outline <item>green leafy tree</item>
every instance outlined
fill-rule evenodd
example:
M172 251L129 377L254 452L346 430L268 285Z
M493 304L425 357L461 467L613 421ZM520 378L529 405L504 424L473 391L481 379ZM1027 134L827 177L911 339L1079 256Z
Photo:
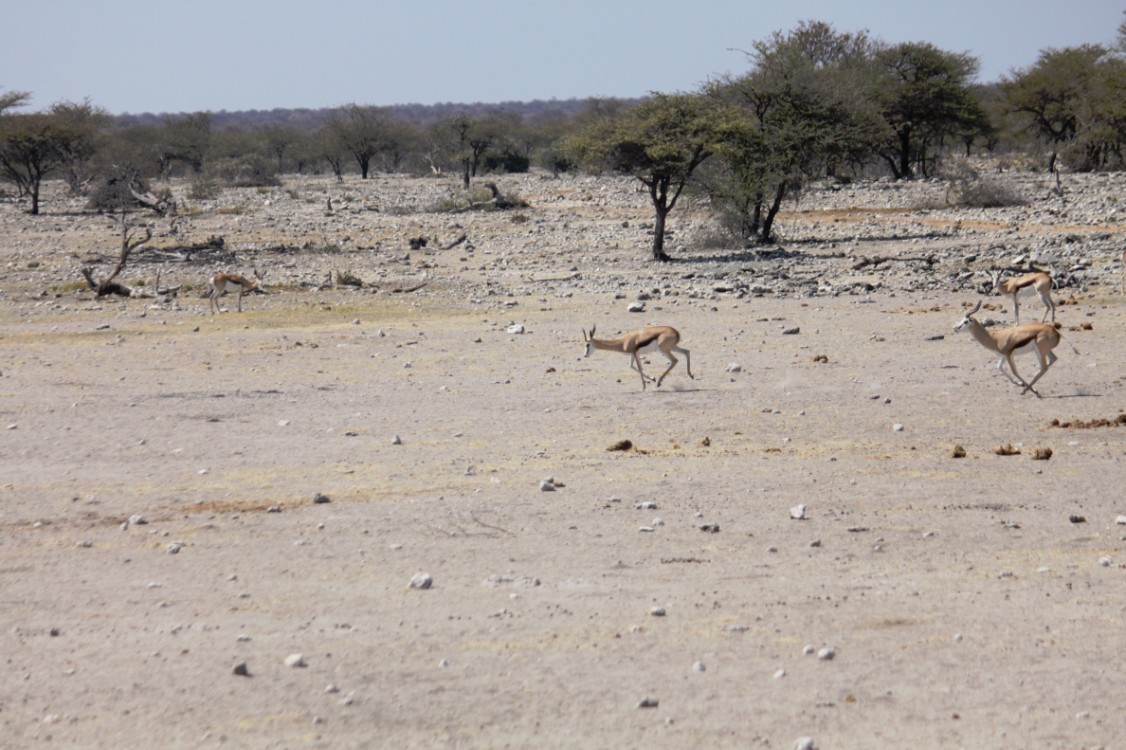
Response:
M1042 51L1035 65L1002 82L1010 107L1025 117L1026 121L1039 138L1049 144L1052 150L1048 165L1049 171L1055 171L1057 160L1062 154L1073 168L1084 171L1102 168L1115 161L1121 165L1123 140L1126 135L1126 61L1101 45L1084 45L1061 50L1051 49Z
M822 22L807 22L788 34L777 33L753 46L751 72L737 78L722 79L708 87L709 95L737 106L746 128L722 144L720 158L709 165L703 179L727 227L743 238L754 236L765 243L773 240L773 224L785 197L799 193L807 181L868 160L887 131L871 103L873 45L864 34L842 34Z
M77 105L63 102L55 105L46 113L17 114L0 117L0 178L15 183L20 194L31 198L30 215L40 214L40 194L42 180L49 174L75 166L78 161L86 159L92 154L100 116L89 104Z
M880 153L897 178L914 177L916 167L927 173L930 148L939 148L945 139L957 137L979 126L986 119L979 102L971 93L970 86L979 66L977 59L967 54L945 52L928 43L903 43L881 48L875 55L881 73L875 95L881 114L893 134Z
M368 179L371 170L373 159L387 148L387 115L381 108L353 103L340 108L330 118L327 125L331 135L343 150L352 156L359 168L362 179Z
M569 146L581 162L595 168L611 170L636 177L647 189L654 209L653 260L665 261L670 259L664 249L666 221L696 170L713 154L737 124L732 114L714 100L694 94L656 94L634 107L605 118L596 117L586 131L574 137Z
M105 141L105 132L110 122L110 117L105 111L86 100L81 103L61 102L51 106L50 114L57 119L64 130L73 135L59 143L63 161L62 168L65 178L71 190L77 193L83 192L84 188L95 176L93 158Z
M6 110L18 108L26 105L30 100L30 93L19 91L12 91L4 93L0 93L0 115L4 114Z
M176 163L186 164L195 176L202 174L205 160L211 143L212 115L208 112L199 112L181 116L165 118L161 134L161 140L157 148L157 157L159 161L161 174L168 176Z

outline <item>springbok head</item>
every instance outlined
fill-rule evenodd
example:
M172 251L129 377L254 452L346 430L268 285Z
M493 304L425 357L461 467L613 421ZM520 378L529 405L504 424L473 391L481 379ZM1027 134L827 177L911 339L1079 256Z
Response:
M982 302L979 300L977 304L974 308L964 315L962 319L954 326L954 331L960 331L971 324L971 317L982 307Z
M586 345L584 357L589 357L594 350L594 343L593 343L596 327L597 326L593 326L588 333L584 327L583 332L584 341Z

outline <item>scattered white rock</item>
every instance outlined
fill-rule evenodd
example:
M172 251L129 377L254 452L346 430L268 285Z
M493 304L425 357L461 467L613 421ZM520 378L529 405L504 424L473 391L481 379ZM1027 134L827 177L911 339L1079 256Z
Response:
M835 656L835 650L828 647L826 647L819 650L817 654L817 659L824 661L828 661L832 660Z
M541 491L547 492L551 492L556 490L556 486L554 482L550 479L545 479L540 481L539 487Z
M893 426L893 431L898 432L900 432L904 431L904 425L900 423L895 423Z
M816 750L814 739L810 737L802 737L795 741L793 748L795 750Z
M650 615L657 617L663 617L666 615L666 611L663 607L655 606L650 609Z
M411 577L409 584L409 588L423 590L431 588L433 581L432 577L428 573L420 572Z
M520 324L514 324L506 327L506 332L510 334L524 334L526 330L524 325Z
M804 520L806 512L806 505L800 504L790 509L790 517L795 520Z
M391 440L392 445L401 445L402 443L401 437L397 434L393 436L392 441Z
M627 307L627 311L631 313L640 313L645 311L645 306L644 302L633 302Z
M737 373L742 371L742 367L741 364L735 363L730 363L726 366L725 371L731 373Z
M696 661L693 665L693 670L697 672L706 672L706 666L704 662L700 661Z
M1126 515L1118 515L1115 520L1116 525L1126 525Z
M168 554L177 554L181 551L183 546L181 543L175 542L168 545L166 549Z
M296 653L286 657L284 661L285 666L292 668L303 668L308 666L302 654Z

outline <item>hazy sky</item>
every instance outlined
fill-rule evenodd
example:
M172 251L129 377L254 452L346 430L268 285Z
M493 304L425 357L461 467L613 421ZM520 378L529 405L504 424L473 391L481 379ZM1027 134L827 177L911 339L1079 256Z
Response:
M886 43L927 41L948 52L969 52L981 60L980 82L993 82L1012 70L1032 66L1041 50L1090 43L1115 44L1126 4L1123 0L725 0L399 0L34 0L0 0L0 21L6 30L0 49L0 91L31 91L31 109L42 109L59 100L90 101L114 114L328 107L354 102L375 105L522 101L600 96L635 97L654 91L690 91L719 74L747 71L746 50L775 31L791 31L802 20L828 21L839 32L864 30Z

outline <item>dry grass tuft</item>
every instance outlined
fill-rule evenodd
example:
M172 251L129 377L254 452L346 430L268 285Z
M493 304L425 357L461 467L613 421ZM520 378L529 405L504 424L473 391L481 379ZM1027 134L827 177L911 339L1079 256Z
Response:
M959 444L956 444L953 448L951 452L951 458L964 458L967 454L965 448Z
M616 442L607 448L608 451L629 451L634 447L632 442L627 439L623 439Z
M1032 457L1033 460L1048 460L1052 457L1053 453L1052 449L1047 447L1043 448L1038 447L1033 450Z

